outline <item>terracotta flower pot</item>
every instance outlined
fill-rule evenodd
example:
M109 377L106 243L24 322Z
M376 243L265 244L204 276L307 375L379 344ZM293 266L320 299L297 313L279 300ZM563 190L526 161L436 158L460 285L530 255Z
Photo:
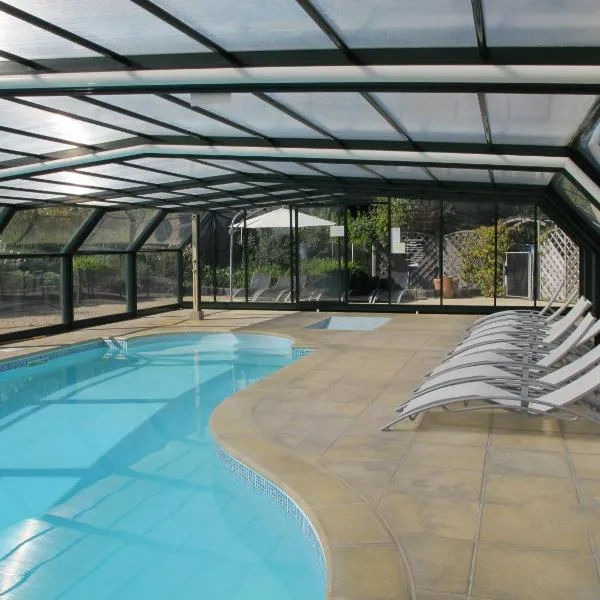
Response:
M455 288L454 281L454 277L445 276L442 278L434 278L433 282L434 286L434 292L438 295L440 294L440 290L443 284L443 297L448 299L454 297Z

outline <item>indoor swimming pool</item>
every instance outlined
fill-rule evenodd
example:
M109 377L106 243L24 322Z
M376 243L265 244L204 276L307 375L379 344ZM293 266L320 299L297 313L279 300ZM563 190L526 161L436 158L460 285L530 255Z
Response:
M326 579L322 552L310 525L298 526L298 513L292 514L272 493L265 495L236 476L231 467L236 461L222 455L210 436L208 422L213 409L228 396L291 363L296 358L290 340L271 336L223 333L150 336L131 341L94 342L61 357L40 356L0 367L0 598L40 600L144 599L319 600L325 597Z

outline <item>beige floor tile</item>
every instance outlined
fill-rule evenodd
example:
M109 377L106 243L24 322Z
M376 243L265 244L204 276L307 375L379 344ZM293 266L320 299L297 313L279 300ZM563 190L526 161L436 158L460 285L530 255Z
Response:
M488 429L491 419L491 413L482 411L453 413L442 409L429 411L424 418L424 423L428 425L451 425L462 427L475 427L484 430Z
M566 444L570 452L575 453L596 454L596 455L600 454L600 430L597 435L589 435L569 433L565 435Z
M406 600L410 597L407 585L402 572L400 558L396 546L376 545L364 545L362 546L348 546L336 549L332 567L333 574L332 589L332 597L353 600Z
M577 508L566 506L562 503L555 504L549 501L535 500L526 504L516 505L502 505L485 502L483 509L480 536L480 541L540 548L585 553L589 553L589 544L585 517Z
M480 544L476 561L473 591L475 596L497 600L597 600L600 596L600 579L591 556L573 553L536 550L487 544Z
M336 459L321 457L318 463L345 481L350 485L366 499L374 505L377 505L388 486L397 468L397 464L391 461L381 461L354 459Z
M582 504L587 505L600 507L600 480L591 480L579 479L578 483Z
M538 431L549 433L559 433L560 431L558 420L549 418L530 417L522 414L497 411L493 416L492 425L492 430L503 429L517 430Z
M343 504L362 501L360 497L352 488L328 473L313 469L312 471L304 473L285 474L282 479L286 486L290 488L301 497L303 501L310 506L323 506Z
M470 470L479 470L483 469L485 450L483 447L466 446L460 446L414 442L408 452L405 459L405 464L409 466L426 466L449 469Z
M563 477L570 477L570 470L566 457L562 454L554 452L547 452L528 450L516 450L508 448L502 448L496 447L490 449L487 464L487 468L488 472L493 473L516 474L538 476Z
M449 470L426 467L417 467L402 465L398 470L390 485L390 492L395 492L425 497L429 496L475 500L479 499L481 493L482 473L470 470Z
M505 448L521 450L533 450L559 452L565 453L565 444L561 435L553 432L518 430L519 431L494 429L491 435L491 448Z
M426 591L420 590L416 590L416 600L466 600L466 595L447 594L438 592ZM472 600L480 600L476 599L472 598Z
M487 428L473 427L465 427L441 423L428 422L425 418L416 430L415 437L416 441L431 444L441 444L456 445L475 446L482 447L486 446L488 438L488 432Z
M423 535L466 540L474 539L479 502L474 500L470 501L446 498L424 497L394 493L389 493L381 503L379 509L383 517L393 532L399 536L408 535Z
M600 479L600 460L598 456L594 454L579 454L573 453L571 456L577 477L583 479Z
M319 507L313 510L327 538L330 545L384 544L392 544L394 541L388 529L365 502L346 505Z
M473 543L459 540L420 536L403 536L399 540L407 554L410 567L417 589L423 589L454 594L466 594L472 557Z
M485 500L490 502L517 505L525 504L538 500L575 507L578 501L574 484L570 478L542 477L530 475L511 475L499 473L488 473L486 477Z

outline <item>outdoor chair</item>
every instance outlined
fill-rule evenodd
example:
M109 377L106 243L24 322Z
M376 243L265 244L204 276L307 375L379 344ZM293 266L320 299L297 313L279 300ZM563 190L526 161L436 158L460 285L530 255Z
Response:
M289 275L280 276L272 287L268 288L264 288L256 292L251 299L252 302L289 302L291 293L290 282L290 276Z
M248 299L251 300L255 294L261 290L269 287L271 277L270 273L260 272L254 272L248 287ZM239 288L232 294L232 298L240 298L241 296L245 296L245 288Z
M391 297L390 301L395 304L399 304L407 293L409 278L409 272L402 271L400 272L391 272L391 280L380 280L378 287L370 294L369 303L376 303L383 300L384 302L387 298L387 292L389 291Z
M511 391L484 381L454 384L435 389L411 399L397 410L401 415L383 427L383 431L389 430L393 425L407 418L412 420L422 413L440 407L451 412L458 412L476 410L488 410L496 408L532 415L545 415L564 420L586 419L600 424L600 413L597 406L583 400L600 387L600 364L596 364L593 368L582 375L577 376L568 383L555 387L550 391L540 394L539 389L534 386L515 391ZM449 408L459 402L463 404L463 408ZM581 407L573 406L577 401L584 401Z
M506 319L516 319L526 321L536 321L542 318L546 322L551 322L559 317L570 305L578 295L577 291L573 292L565 301L561 306L552 311L552 306L562 288L562 283L556 290L545 306L541 311L521 309L501 311L488 315L477 320L469 326L468 331L475 329L483 325L495 322L501 322Z
M540 356L504 357L508 360L496 360L492 357L484 362L479 362L477 355L471 355L471 361L446 369L431 373L424 382L413 391L413 397L428 391L451 384L464 383L475 381L490 381L497 378L523 381L541 376L543 382L543 376L553 371L562 371L566 374L571 372L565 369L581 361L583 365L590 352L585 352L578 356L575 352L571 353L574 358L560 368L555 366L573 350L582 345L589 339L589 330L592 325L596 330L600 328L600 323L591 315L587 315L574 333L562 344L549 352ZM562 379L558 378L555 382L560 383ZM478 363L473 365L473 357Z

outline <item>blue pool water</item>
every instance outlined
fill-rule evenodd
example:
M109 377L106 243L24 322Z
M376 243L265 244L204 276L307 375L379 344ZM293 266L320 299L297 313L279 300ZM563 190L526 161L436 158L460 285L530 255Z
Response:
M316 329L338 330L355 331L368 331L373 330L387 323L391 319L383 317L376 317L334 316L312 324L307 328Z
M290 341L267 336L222 334L192 334L146 338L129 343L126 350L102 347L51 360L46 364L24 367L0 373L0 598L35 600L186 600L318 600L325 596L325 576L318 552L288 513L226 469L209 434L208 421L213 408L226 397L292 362L293 358Z

